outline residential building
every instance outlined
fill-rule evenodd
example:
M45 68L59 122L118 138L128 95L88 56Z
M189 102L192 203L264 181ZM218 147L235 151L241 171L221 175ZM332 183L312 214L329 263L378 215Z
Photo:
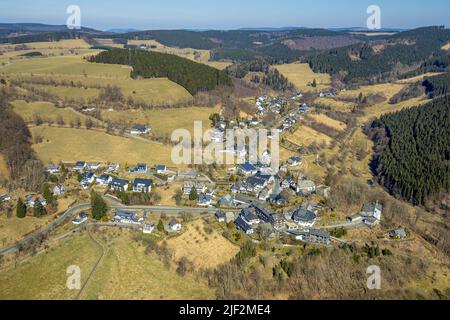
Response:
M151 130L150 126L138 124L134 124L130 130L130 133L133 135L143 135L149 133Z
M60 196L64 194L65 192L65 187L61 184L56 184L53 189L53 195L56 196Z
M154 231L155 227L155 224L144 224L143 229L143 233L146 234L150 234Z
M129 181L124 179L113 178L109 186L111 190L118 191L127 191L129 186Z
M50 174L56 174L60 173L60 166L58 165L51 164L46 167L46 172Z
M180 222L179 223L176 219L172 219L172 220L169 224L169 229L173 232L180 232L182 230L182 226Z
M128 170L129 173L138 174L143 174L147 173L148 169L147 164L141 163L140 163L133 167Z
M86 168L87 164L86 162L82 161L78 161L73 168L73 170L78 171L82 171Z
M292 231L288 232L290 233L294 236L296 240L302 241L307 243L329 245L331 242L331 237L329 233L325 231L316 229L311 229L308 231Z
M245 233L245 234L250 235L254 233L254 230L251 225L244 220L241 216L238 216L234 223L237 228Z
M135 213L131 212L124 211L117 208L114 217L114 221L119 223L128 224L140 224L142 223L144 219L143 218L139 218Z
M147 179L134 179L133 186L132 185L133 192L147 193L151 192L153 183L153 180Z
M304 209L299 209L290 212L291 218L299 227L305 228L309 228L313 227L316 222L317 217L315 213L311 211Z
M195 181L193 182L185 182L183 186L183 193L186 195L190 194L193 187L194 188L197 190L197 194L199 195L204 193L205 191L206 193L207 188L205 184L201 182L197 182Z
M103 186L107 186L112 182L113 178L113 177L107 174L104 174L96 178L96 183Z
M155 168L157 174L165 175L167 172L167 167L164 165L157 165Z
M225 212L221 211L217 211L215 214L215 218L219 221L217 222L225 222L226 218L226 216Z
M391 238L398 239L402 240L407 238L407 234L405 230L406 229L395 229L397 230L392 230L388 233Z
M213 198L213 196L209 194L200 194L198 198L197 203L199 206L203 206L207 207L211 205Z
M256 174L258 171L258 169L252 164L248 162L245 163L241 164L240 163L237 167L238 171L242 173L247 176Z
M298 182L297 185L296 191L298 195L300 195L307 196L315 193L316 191L316 186L314 182L309 180L303 180L303 177L300 177Z
M240 217L243 219L250 225L257 225L259 224L261 220L258 217L254 208L250 207L251 208L246 208L241 210Z
M85 212L81 212L77 217L72 220L72 224L77 225L78 225L82 224L88 220L88 214Z
M6 194L2 195L0 197L0 202L6 202L11 200L12 199L10 195Z

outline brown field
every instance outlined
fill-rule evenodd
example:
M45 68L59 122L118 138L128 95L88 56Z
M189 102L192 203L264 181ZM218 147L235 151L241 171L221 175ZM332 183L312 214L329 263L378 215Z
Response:
M100 234L95 235L103 242L108 239L108 250L104 260L95 273L85 292L81 295L81 299L110 300L122 299L141 300L175 300L184 299L188 300L203 299L215 299L214 291L201 281L197 280L188 273L183 277L176 273L176 265L171 265L168 269L154 253L145 254L145 248L133 240L132 234L126 231L117 231L102 229Z
M192 262L193 262L196 268L213 268L230 260L236 255L240 248L232 244L215 230L211 234L207 234L204 230L206 223L202 220L197 220L185 226L186 230L179 236L172 239L168 240L169 247L174 250L175 256L175 260L185 257Z
M445 50L450 50L450 43L445 45L440 49Z
M53 220L55 219L56 215L55 214L46 216L40 218L36 218L32 216L28 216L24 219L20 219L15 216L15 210L11 218L7 218L5 214L0 213L0 247L4 247L21 239L26 235L47 225ZM73 199L69 198L65 199L58 199L58 210L57 212L61 213L67 210L69 206L73 203Z
M288 140L298 145L307 146L314 142L318 144L326 143L328 145L331 141L333 139L326 135L316 131L308 126L303 126L299 127L295 133L287 137L287 141Z
M345 130L346 126L346 124L342 122L336 120L329 117L324 114L314 114L309 116L314 119L317 122L322 123L330 127L341 131Z
M329 107L334 110L342 112L350 112L356 107L356 103L350 102L342 101L337 98L332 98L326 97L320 98L320 97L315 99L314 103L324 106Z
M82 129L62 128L42 126L31 129L33 136L39 135L45 140L41 143L33 146L39 157L45 163L58 163L61 161L76 161L82 159L85 161L98 162L111 162L123 164L148 163L164 163L168 165L172 165L171 158L171 148L160 144L139 139L122 137L109 135L103 132Z
M118 122L122 121L134 123L144 123L149 124L152 128L152 132L156 135L171 135L174 130L179 129L186 129L193 133L194 121L203 121L203 126L205 130L210 128L210 122L209 118L211 114L220 111L218 107L214 108L202 107L190 107L188 108L178 108L168 109L146 110L110 111L103 111L102 114L103 119Z
M442 74L443 73L430 73L432 72L428 73L414 77L406 79L399 80L395 83L402 84L410 84L415 83L421 81L426 77L430 77Z
M86 117L72 109L68 108L56 108L53 103L47 102L32 102L28 103L22 100L18 100L11 102L14 111L23 118L25 122L33 122L34 115L39 114L43 120L50 120L56 122L58 116L61 116L67 125L77 119L79 119L83 122Z
M293 64L278 65L276 67L280 73L287 77L289 81L295 85L299 91L308 92L318 92L329 87L330 81L330 77L328 74L324 74L314 73L311 69L308 64L293 63ZM312 83L315 78L318 85L315 89L307 84Z

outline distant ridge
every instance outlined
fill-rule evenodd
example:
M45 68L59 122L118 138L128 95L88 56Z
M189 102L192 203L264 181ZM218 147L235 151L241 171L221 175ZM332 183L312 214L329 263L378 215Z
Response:
M113 28L105 31L105 32L112 33L117 33L119 34L124 33L137 32L141 31L141 30L133 28Z

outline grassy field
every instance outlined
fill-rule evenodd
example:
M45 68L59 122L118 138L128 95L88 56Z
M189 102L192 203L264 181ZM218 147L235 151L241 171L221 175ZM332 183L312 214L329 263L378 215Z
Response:
M90 99L95 98L99 96L100 90L95 88L81 88L75 87L55 86L49 85L29 84L22 86L27 89L30 88L34 88L38 90L44 91L51 94L56 96L62 99L66 98L67 99L73 99L75 100L81 97L85 99Z
M336 98L332 98L326 97L320 98L315 99L314 103L318 105L329 107L334 110L341 112L351 112L356 106L356 104L351 102L342 101Z
M278 65L276 67L286 78L296 86L299 91L306 92L317 92L321 90L325 89L329 86L330 82L330 76L327 74L322 74L314 73L311 69L308 64L293 63L293 64ZM313 82L314 78L317 83L317 87L315 88L307 85Z
M78 291L69 290L66 285L67 277L66 271L69 266L76 265L80 267L81 271L81 282L85 281L86 277L100 255L100 251L99 247L90 241L87 235L75 235L57 246L47 251L41 253L18 264L16 268L12 267L0 272L0 299L7 299L11 300L20 299L74 299Z
M20 219L15 216L15 210L11 218L7 218L5 214L0 214L0 248L15 242L22 238L26 235L32 232L45 226L55 218L55 215L44 216L40 218L36 218L32 216L28 216L24 219ZM58 208L57 212L62 212L66 211L73 202L73 198L69 198L65 199L58 199Z
M145 255L144 248L132 240L132 236L127 231L117 232L111 230L108 234L109 242L109 249L104 261L97 270L87 288L85 292L81 295L81 299L129 299L133 300L152 299L174 300L185 299L189 300L200 299L214 299L214 292L203 283L196 280L191 275L186 275L182 277L177 274L173 265L169 269L153 254ZM101 230L102 234L105 234L105 230Z
M450 43L445 45L442 47L442 50L450 50Z
M365 116L358 118L358 123L364 123L371 119L380 117L384 114L395 112L399 111L406 108L410 108L416 106L427 103L431 100L420 97L418 97L392 105L387 102L387 101L383 103L364 109Z
M333 139L326 135L316 131L308 126L303 125L296 130L294 134L288 136L287 139L293 143L303 146L307 146L314 142L319 145L323 143L329 144L331 141Z
M324 114L314 114L312 115L308 115L312 118L317 122L322 123L328 126L337 130L341 131L345 130L346 126L346 124L342 122L336 120L329 117Z
M51 120L55 123L58 116L61 116L67 125L71 122L75 121L78 117L83 123L85 116L76 112L72 109L66 108L56 108L52 103L48 102L32 102L28 103L22 100L16 100L11 103L14 111L18 114L27 122L32 122L35 114L39 114L43 120Z
M424 74L414 77L406 79L404 79L396 81L396 83L401 84L410 84L415 83L421 81L426 77L430 77L442 74L443 73L436 72L434 73L430 72L425 74Z
M150 124L152 128L152 132L156 135L171 135L175 129L183 128L193 132L194 121L203 121L203 126L205 130L210 128L210 122L209 117L212 113L219 112L219 108L197 107L190 107L188 108L162 109L154 110L142 110L112 111L103 111L102 114L103 119L115 122L124 121L134 123L143 123Z
M205 230L206 224L203 220L197 220L185 226L186 229L183 234L175 238L168 240L168 244L175 254L175 260L180 260L183 256L193 263L197 269L202 268L213 268L229 261L238 253L239 248L231 243L216 231L211 229L212 233L208 234Z
M147 163L151 164L164 163L171 166L171 148L157 143L150 142L135 139L109 135L105 133L96 131L81 129L61 128L41 126L43 127L36 127L31 130L33 135L39 135L43 138L44 142L33 146L39 157L45 163L57 163L60 161L76 161L81 159L85 161L96 162L111 162L123 164Z

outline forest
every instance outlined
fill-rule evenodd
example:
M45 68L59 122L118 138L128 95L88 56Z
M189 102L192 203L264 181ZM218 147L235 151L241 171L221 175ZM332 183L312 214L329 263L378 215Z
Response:
M0 91L0 152L4 157L6 161L10 177L9 183L11 187L17 188L22 187L30 191L40 191L45 180L44 168L42 164L36 157L31 145L31 134L23 119L11 110L8 104L6 94Z
M381 185L385 187L391 194L398 196L416 205L423 205L428 200L438 195L441 191L448 192L450 185L450 170L449 166L450 152L450 102L447 96L435 100L426 105L405 110L392 114L385 115L374 121L367 131L368 135L375 143L374 151L375 155L373 160L372 167Z
M317 54L310 55L304 59L315 72L323 72L333 74L345 73L343 80L347 82L353 82L364 79L373 81L377 81L387 76L398 76L405 72L411 72L407 69L415 65L419 64L419 66L434 55L442 55L441 47L450 41L450 30L443 27L425 27L397 34L383 41L368 42L330 50Z
M112 50L103 52L91 58L90 62L128 65L132 66L133 70L131 74L132 78L156 78L165 77L185 88L193 95L202 91L209 91L221 86L232 86L232 81L224 72L208 66L183 58L174 55L140 50L112 49Z
M423 86L425 87L425 91L429 98L432 98L444 95L447 95L450 91L450 73L446 73L439 75L435 76L426 78L423 82Z

